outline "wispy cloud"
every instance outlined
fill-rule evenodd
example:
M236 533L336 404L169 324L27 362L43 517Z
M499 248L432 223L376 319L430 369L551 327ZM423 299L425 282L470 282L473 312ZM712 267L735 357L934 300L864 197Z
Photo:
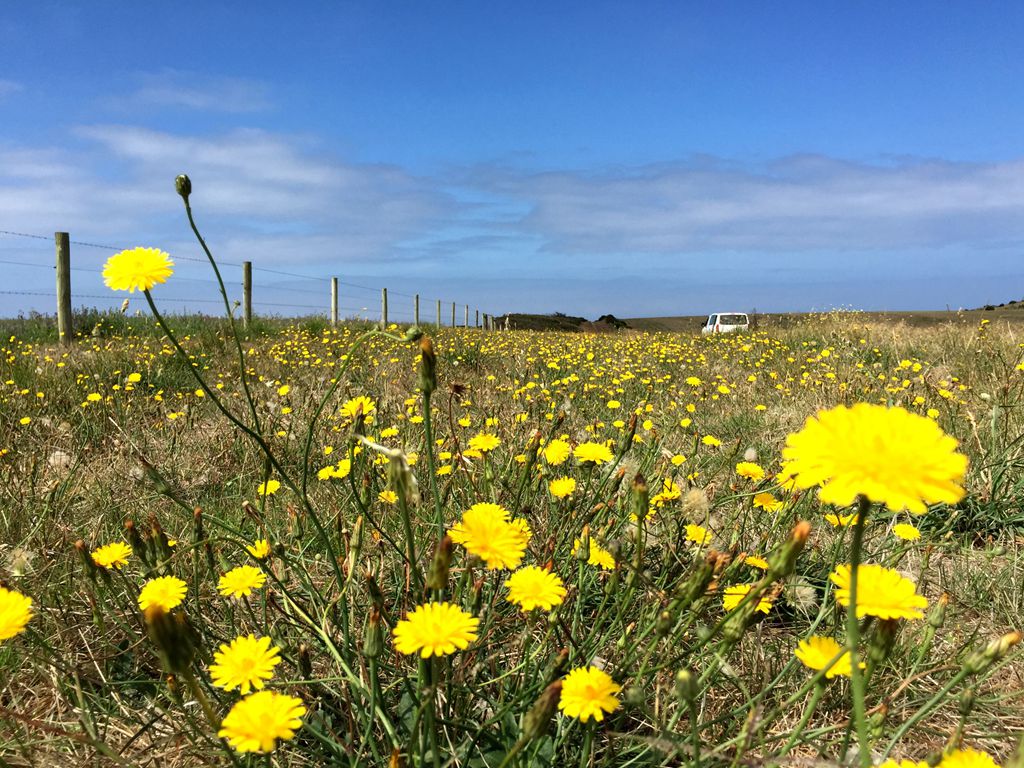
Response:
M117 98L117 103L123 106L151 106L177 108L208 112L245 113L259 112L272 107L269 88L260 81L242 78L218 77L171 69L165 69L154 73L143 73L137 76L139 86L126 96Z
M10 95L18 92L24 90L23 85L15 81L4 79L0 79L0 101Z
M816 155L787 157L760 167L746 167L715 158L699 158L686 162L617 169L593 173L565 171L526 174L507 169L481 168L470 176L474 185L530 207L514 227L545 238L545 250L570 254L603 253L687 253L720 250L761 251L895 249L1024 239L1024 160L988 164L958 163L940 160L902 159L883 164L849 162Z

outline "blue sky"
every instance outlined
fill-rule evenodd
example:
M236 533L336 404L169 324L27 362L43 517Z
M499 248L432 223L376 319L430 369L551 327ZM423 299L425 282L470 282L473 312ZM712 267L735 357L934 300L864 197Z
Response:
M0 229L44 235L67 229L75 240L117 246L156 245L181 258L180 282L163 293L176 306L212 297L172 185L174 174L187 171L195 181L194 207L215 253L233 265L245 259L290 275L257 272L257 303L322 306L326 275L341 276L346 313L373 312L379 285L393 290L395 311L407 314L410 294L420 292L431 311L436 297L492 312L525 311L632 316L702 313L718 309L796 310L837 306L900 309L960 307L1024 298L1024 60L1020 53L1024 8L1018 3L333 3L173 3L160 6L39 2L0 9ZM50 264L52 248L47 242L0 235L0 261ZM76 246L76 294L104 296L96 271L107 252ZM50 291L52 272L7 263L7 289ZM47 298L0 294L0 314L49 305Z

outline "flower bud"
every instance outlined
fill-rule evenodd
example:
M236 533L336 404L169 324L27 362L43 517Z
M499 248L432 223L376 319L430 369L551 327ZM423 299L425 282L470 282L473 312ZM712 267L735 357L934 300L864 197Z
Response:
M1021 632L1014 631L992 641L983 649L971 652L965 661L964 667L970 674L979 674L985 671L997 661L1001 659L1016 645L1022 640Z
M178 194L187 203L192 190L192 187L190 179L186 174L180 174L175 179L175 187Z
M949 602L949 597L948 593L943 593L937 601L927 617L928 624L935 629L939 629L943 626L946 612L946 608Z
M788 576L793 570L796 560L803 548L811 531L810 523L806 521L798 521L792 530L788 539L769 559L768 579L775 580Z
M195 631L189 624L184 614L179 611L168 613L159 605L151 605L143 612L148 635L158 650L166 670L170 673L180 673L188 670L196 653L198 641Z
M590 544L590 532L589 525L584 525L580 535L579 544L575 555L578 562L585 563L589 560Z
M557 680L547 686L524 717L522 735L523 741L532 741L545 735L556 710L561 695L562 685L561 680Z
M151 564L149 553L149 549L135 524L132 520L127 520L125 524L126 537L132 549L133 553L145 566L149 567Z
M545 682L549 684L562 676L567 666L569 659L569 649L563 648L550 659L549 663L544 675Z
M304 642L298 646L297 663L300 675L305 679L312 678L312 666L310 656L309 648Z
M363 544L364 536L364 523L363 518L360 514L353 527L349 540L349 548L346 560L346 573L350 576L354 572L360 556Z
M675 623L673 614L669 610L664 610L659 615L656 621L655 630L658 637L663 638L667 636Z
M437 383L436 369L437 361L432 341L429 336L424 336L419 340L421 354L419 376L419 383L420 389L423 393L428 395L436 389Z
M95 581L98 574L99 568L93 560L89 545L83 540L79 539L74 545L82 560L86 574L91 581Z
M429 590L442 591L447 585L453 546L451 536L445 535L438 544L428 573L426 585Z
M626 705L632 708L640 708L644 703L646 698L643 689L636 685L632 685L625 690L623 698Z
M677 698L681 703L688 704L696 700L698 693L698 682L695 674L689 668L683 668L676 673L675 680L675 694Z
M376 607L372 607L370 612L364 637L363 654L368 658L378 658L381 654L383 650L383 636L380 611Z

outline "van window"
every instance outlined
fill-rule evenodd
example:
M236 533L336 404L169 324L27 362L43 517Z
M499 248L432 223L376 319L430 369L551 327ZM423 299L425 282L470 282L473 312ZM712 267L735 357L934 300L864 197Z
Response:
M709 326L713 326L716 324L717 320L717 315L714 315L714 314L709 316L707 324Z
M721 315L720 322L723 325L746 325L748 322L746 314L728 314L726 315Z

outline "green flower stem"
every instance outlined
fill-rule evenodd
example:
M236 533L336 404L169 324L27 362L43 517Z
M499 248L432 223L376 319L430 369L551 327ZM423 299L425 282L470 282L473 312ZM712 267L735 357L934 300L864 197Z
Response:
M847 639L850 656L851 674L851 693L853 701L853 712L858 742L859 761L862 768L870 768L871 759L865 702L865 677L859 665L860 624L857 614L858 584L858 571L861 559L865 521L870 508L870 501L862 494L858 499L858 509L855 521L851 546L849 604L847 608Z
M434 442L432 426L431 401L431 392L423 390L423 419L426 447L428 470L430 477L431 494L433 499L435 511L435 520L438 531L438 536L442 538L445 534L445 527L440 494L438 488L434 454Z

